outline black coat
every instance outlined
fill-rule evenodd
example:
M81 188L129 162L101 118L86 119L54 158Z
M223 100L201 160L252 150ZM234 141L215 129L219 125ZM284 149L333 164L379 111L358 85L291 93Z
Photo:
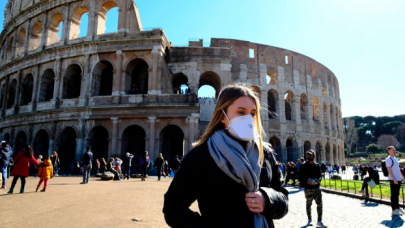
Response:
M132 160L134 157L134 155L130 154L130 156L126 156L123 160L123 163L124 167L131 167L132 165Z
M164 162L163 158L157 157L154 162L154 165L158 167L162 167L162 166Z
M11 159L12 153L13 153L11 147L9 146L7 146L0 149L0 165L9 164Z
M224 173L217 165L211 156L208 149L207 142L191 150L185 157L182 163L182 167L175 176L164 198L165 198L163 211L167 224L172 227L188 227L192 228L213 227L220 227L245 228L254 227L254 214L249 211L245 201L246 187L237 183ZM260 179L260 189L266 199L266 206L264 214L270 227L274 227L272 220L284 217L288 211L288 192L285 188L280 170L277 165L274 157L270 151L265 150L265 161L262 168ZM188 208L197 199L201 215L192 211Z
M374 180L375 183L378 184L379 184L380 179L379 176L378 171L371 167L370 166L368 173L369 173L369 177Z

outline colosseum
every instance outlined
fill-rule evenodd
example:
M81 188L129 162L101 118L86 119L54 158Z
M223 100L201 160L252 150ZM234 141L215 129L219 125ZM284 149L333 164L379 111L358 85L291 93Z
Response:
M270 111L261 113L267 135L265 140L273 145L280 161L296 161L308 148L317 150L317 160L332 163L345 164L342 128L341 105L337 78L327 67L304 55L285 49L233 39L211 39L210 47L204 47L202 40L189 42L189 47L174 47L162 29L143 29L137 7L133 0L9 0L6 8L4 27L0 37L1 132L0 137L10 142L15 151L20 150L26 141L33 146L36 154L47 154L57 150L61 161L61 171L67 170L76 159L80 160L86 146L91 146L96 158L121 156L128 151L139 157L146 149L153 160L161 152L167 160L176 155L184 156L192 147L192 143L199 138L211 118L216 102L215 98L198 98L198 92L201 87L207 85L215 89L217 96L221 88L231 83L242 82L250 84ZM117 6L119 14L117 32L105 33L106 13ZM86 36L79 36L81 17L88 12L88 30ZM180 92L176 91L180 86L188 90Z

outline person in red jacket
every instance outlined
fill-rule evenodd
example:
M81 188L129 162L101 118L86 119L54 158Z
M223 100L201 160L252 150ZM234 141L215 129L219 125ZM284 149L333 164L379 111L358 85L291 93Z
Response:
M8 193L12 194L18 179L21 178L21 186L20 193L24 193L25 182L25 178L27 178L29 174L29 169L30 163L31 161L34 165L38 166L41 164L35 159L34 155L33 150L28 144L25 144L24 148L22 151L18 152L16 156L14 156L14 166L12 171L11 172L11 176L14 176L11 187Z

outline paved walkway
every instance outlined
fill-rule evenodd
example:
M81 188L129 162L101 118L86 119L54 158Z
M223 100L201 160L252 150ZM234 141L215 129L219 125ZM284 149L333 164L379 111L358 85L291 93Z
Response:
M144 228L167 227L162 213L163 201L163 195L173 179L162 178L162 182L157 182L157 177L152 177L143 182L138 179L132 179L128 181L111 181L105 182L91 177L89 185L79 185L82 179L78 177L57 177L49 181L48 193L34 193L38 178L28 177L25 194L16 193L9 196L4 190L0 190L0 227L86 227L137 227ZM405 222L399 217L391 218L391 210L389 206L371 203L332 194L323 193L324 207L324 222L328 227L347 228L365 227L369 228L378 227L401 227ZM288 187L291 192L290 199L290 212L284 219L275 221L276 228L291 227L305 227L307 220L304 193L296 188ZM312 205L313 217L316 221L316 203ZM195 202L191 207L192 210L199 211ZM134 222L134 218L142 219L142 222ZM8 185L12 182L8 180Z
M327 193L323 193L323 223L329 228L352 228L363 227L367 228L392 227L400 227L405 226L401 217L397 216L392 217L390 206L373 203L347 197ZM290 211L288 215L281 220L275 221L276 227L289 227L293 228L302 227L307 227L306 202L303 190L299 192L297 188L288 187L290 194ZM313 225L308 227L315 227L317 216L316 203L313 201L312 208Z

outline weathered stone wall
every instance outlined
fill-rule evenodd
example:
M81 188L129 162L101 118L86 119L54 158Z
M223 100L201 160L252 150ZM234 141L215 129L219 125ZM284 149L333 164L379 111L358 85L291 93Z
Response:
M161 28L143 32L137 7L131 0L86 0L28 1L24 0L8 2L4 29L0 36L0 58L1 118L0 122L1 138L8 140L17 151L25 141L32 145L37 153L49 153L55 149L63 159L70 162L80 158L87 146L92 146L97 158L123 155L127 150L140 156L147 149L153 160L160 152L168 159L175 155L182 155L192 148L191 143L197 139L205 129L215 106L215 100L206 101L197 99L198 88L210 84L216 91L217 95L224 86L236 82L250 83L260 96L261 102L268 105L274 115L263 112L262 117L267 135L265 140L272 143L281 161L295 160L303 155L304 150L310 147L319 150L319 160L343 164L344 160L339 90L337 79L331 71L321 64L310 58L289 50L242 41L226 39L211 39L211 48L193 44L189 47L173 47ZM119 23L116 33L105 34L105 15L112 7L119 7ZM89 13L89 28L86 37L78 37L81 17L85 11ZM175 94L174 89L179 83L186 84L190 88L191 94ZM63 25L61 40L57 35L61 21Z

